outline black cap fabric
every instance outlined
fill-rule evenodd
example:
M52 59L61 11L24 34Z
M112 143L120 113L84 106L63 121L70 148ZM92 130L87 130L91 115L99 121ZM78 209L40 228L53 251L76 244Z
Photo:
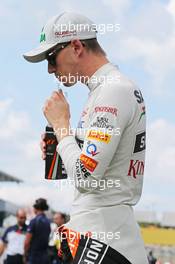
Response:
M34 205L32 206L36 209L45 211L49 209L49 207L47 203L46 199L42 198L40 198L36 200Z

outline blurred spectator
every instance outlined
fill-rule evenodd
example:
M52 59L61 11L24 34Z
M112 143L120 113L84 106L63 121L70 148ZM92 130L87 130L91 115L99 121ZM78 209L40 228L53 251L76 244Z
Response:
M53 217L53 221L57 226L58 227L59 227L64 224L66 223L66 214L59 212L57 213L55 213Z
M0 256L2 255L5 249L6 249L7 258L6 259L4 263L7 264L23 264L24 262L24 245L25 237L27 230L27 225L25 224L26 220L26 214L24 210L23 209L19 209L17 212L16 216L17 218L17 224L8 228L7 229L1 239L0 246Z
M153 255L153 253L151 250L148 255L148 258L149 264L156 264L157 260Z
M58 234L56 233L58 228L59 227L64 224L66 223L66 215L60 212L56 213L55 213L53 217L53 221L55 225L53 225L51 236L51 237L49 245L49 253L51 264L62 264L62 260L61 259L58 255L58 251L60 248L60 240Z
M36 214L36 217L32 219L27 230L27 233L25 243L25 254L29 262L29 264L49 264L48 251L48 246L50 231L50 222L49 220L44 213L44 211L48 210L49 207L46 200L42 198L36 200L35 204L33 205L35 214Z

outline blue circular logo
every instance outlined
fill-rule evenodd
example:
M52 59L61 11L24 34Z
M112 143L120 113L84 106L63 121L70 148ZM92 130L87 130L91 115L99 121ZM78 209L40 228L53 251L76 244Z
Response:
M95 144L91 144L89 145L88 145L87 149L87 153L91 155L95 154L97 150L97 148Z

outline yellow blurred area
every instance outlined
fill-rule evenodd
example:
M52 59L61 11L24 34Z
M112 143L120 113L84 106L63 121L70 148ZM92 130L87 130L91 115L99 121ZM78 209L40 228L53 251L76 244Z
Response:
M141 230L142 236L144 240L145 244L159 245L166 246L175 246L175 229L170 229L160 228L152 226L148 227L141 227Z

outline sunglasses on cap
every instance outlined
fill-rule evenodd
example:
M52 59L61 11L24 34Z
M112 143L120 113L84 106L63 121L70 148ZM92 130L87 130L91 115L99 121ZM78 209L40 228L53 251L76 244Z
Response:
M53 66L54 68L56 65L56 57L62 49L66 48L71 42L67 42L67 43L60 45L62 46L57 47L53 50L48 53L46 57L47 60L49 64ZM82 45L85 46L85 43L81 41Z

